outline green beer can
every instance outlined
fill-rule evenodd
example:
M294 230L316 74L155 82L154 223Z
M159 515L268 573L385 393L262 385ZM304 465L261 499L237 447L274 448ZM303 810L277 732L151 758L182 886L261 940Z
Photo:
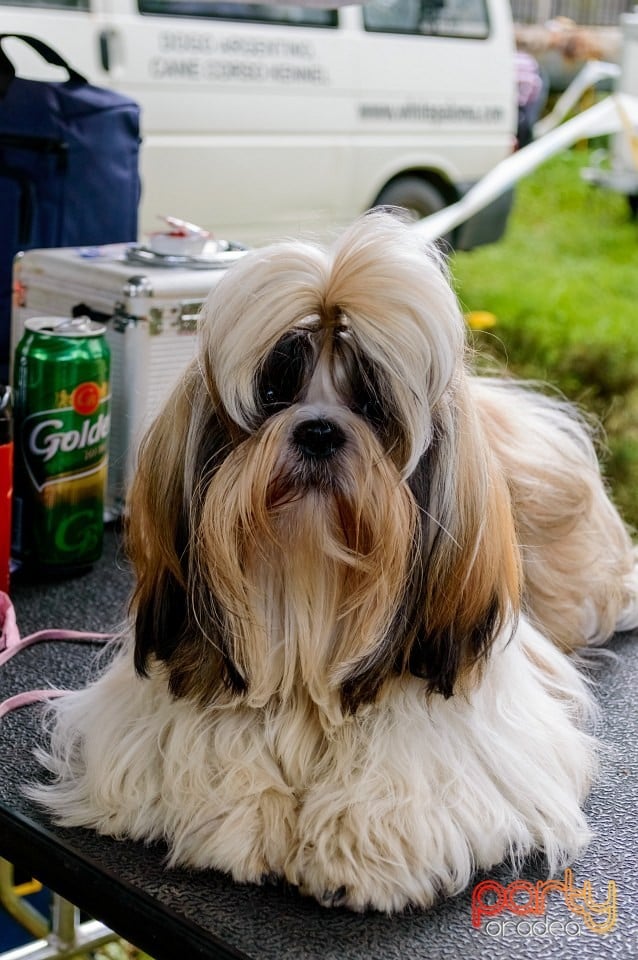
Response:
M73 318L41 317L25 321L25 333L16 350L14 372L15 462L13 535L12 552L23 563L44 573L70 574L90 566L102 553L104 500L107 475L110 414L109 376L110 352L105 337L105 328L86 317Z

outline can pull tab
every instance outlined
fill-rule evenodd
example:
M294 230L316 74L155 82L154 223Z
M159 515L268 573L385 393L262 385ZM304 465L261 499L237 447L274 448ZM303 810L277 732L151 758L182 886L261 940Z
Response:
M86 336L94 334L98 326L89 316L85 315L74 317L70 317L50 328L58 334L64 336Z

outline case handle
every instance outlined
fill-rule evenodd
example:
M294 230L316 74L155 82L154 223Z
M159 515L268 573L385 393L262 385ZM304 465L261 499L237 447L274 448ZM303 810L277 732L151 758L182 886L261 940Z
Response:
M0 33L0 98L5 96L16 74L14 66L2 47L2 42L5 38L13 37L22 41L33 49L48 63L54 66L58 66L66 70L69 78L68 82L76 84L87 84L87 79L68 64L64 58L40 39L29 35L13 33Z

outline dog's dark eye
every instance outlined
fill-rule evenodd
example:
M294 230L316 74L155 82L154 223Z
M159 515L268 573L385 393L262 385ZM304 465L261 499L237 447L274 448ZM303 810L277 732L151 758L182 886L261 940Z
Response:
M312 349L306 334L290 334L282 339L266 358L258 374L257 381L257 395L260 405L266 414L270 415L293 404L299 397L312 357Z
M387 403L384 404L382 382L371 364L360 363L358 367L355 379L352 407L355 413L362 417L375 428L379 428L387 421Z
M358 407L357 411L362 417L375 426L379 426L383 423L384 415L380 401L375 397L369 397Z

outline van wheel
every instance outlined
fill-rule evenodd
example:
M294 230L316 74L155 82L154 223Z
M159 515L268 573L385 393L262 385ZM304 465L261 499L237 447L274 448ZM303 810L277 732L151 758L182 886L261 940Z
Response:
M375 202L374 206L393 206L405 209L414 220L429 216L447 205L444 197L431 183L417 176L403 176L389 183L381 192Z

